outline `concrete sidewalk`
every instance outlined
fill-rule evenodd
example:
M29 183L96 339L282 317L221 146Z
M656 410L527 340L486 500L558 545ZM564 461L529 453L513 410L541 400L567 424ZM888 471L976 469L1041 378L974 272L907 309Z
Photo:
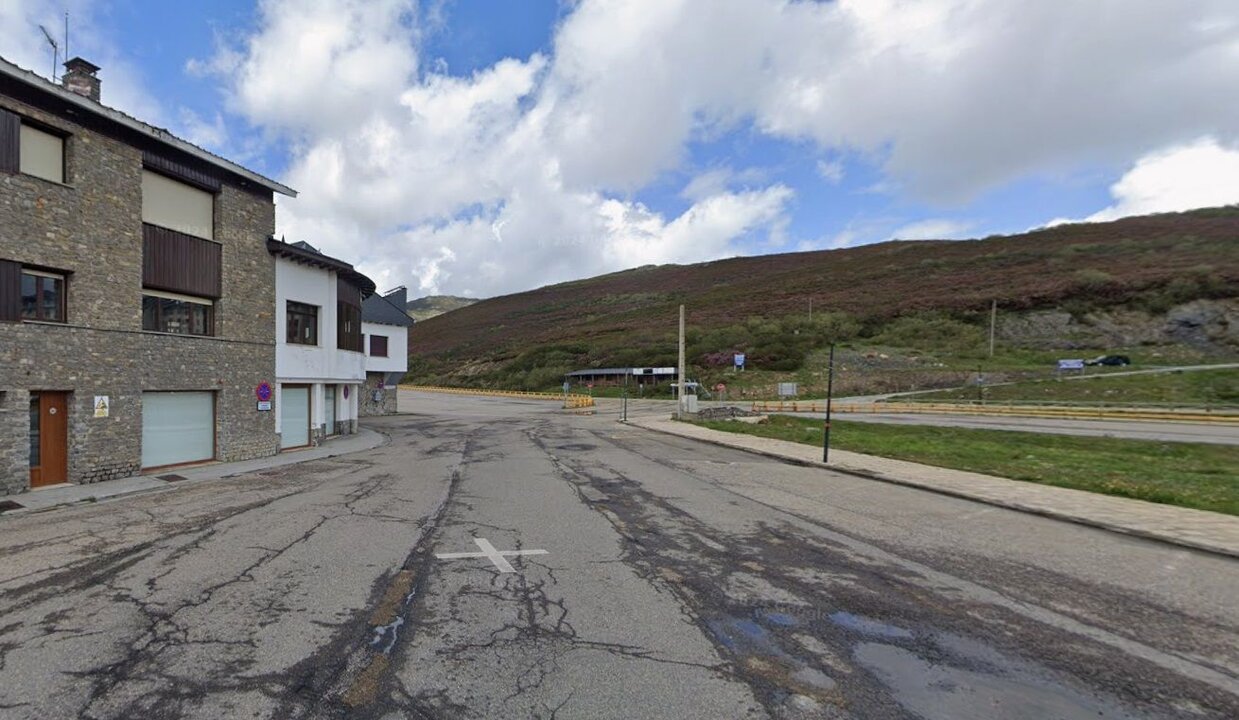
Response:
M0 502L10 501L22 506L8 511L0 510L0 518L47 510L84 502L96 502L141 493L159 491L252 472L363 451L384 444L387 439L385 435L363 427L354 435L335 437L316 447L282 453L274 456L230 463L212 463L180 469L171 468L163 472L83 485L60 485L13 495L0 496Z
M1009 479L838 450L831 450L829 466L821 462L822 448L792 442L713 430L686 423L663 419L640 418L628 422L633 426L750 452L798 464L826 469L936 492L1114 531L1235 557L1239 557L1239 517Z

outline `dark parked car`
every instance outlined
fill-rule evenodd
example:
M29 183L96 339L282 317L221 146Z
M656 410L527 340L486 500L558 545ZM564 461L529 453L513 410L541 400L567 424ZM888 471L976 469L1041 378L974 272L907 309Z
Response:
M1087 360L1085 364L1091 366L1127 366L1131 364L1131 360L1128 356L1120 355L1103 355L1091 360Z

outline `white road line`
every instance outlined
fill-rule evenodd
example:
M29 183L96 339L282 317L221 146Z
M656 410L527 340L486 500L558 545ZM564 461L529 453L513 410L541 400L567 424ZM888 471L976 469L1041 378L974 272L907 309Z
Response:
M486 538L475 538L474 542L480 548L482 552L436 553L436 557L441 560L484 557L490 560L501 573L513 573L516 571L506 558L512 556L549 554L547 550L541 549L506 551L498 551Z

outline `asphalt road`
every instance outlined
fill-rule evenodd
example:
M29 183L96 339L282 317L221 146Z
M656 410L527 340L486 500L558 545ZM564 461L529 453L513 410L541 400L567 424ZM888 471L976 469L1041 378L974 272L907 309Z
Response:
M614 415L566 416L547 403L421 395L402 398L412 414L372 422L392 440L372 451L64 510L0 518L0 716L8 718L942 718L1232 718L1239 715L1239 565L1229 559L650 433L616 424ZM439 559L437 554L479 551L481 538L500 551L546 551L505 557L511 573L484 557Z
M1175 442L1239 445L1239 427L1232 425L1201 423L1121 420L1081 420L1065 418L1031 418L1008 416L989 416L954 414L839 412L832 416L838 420L892 424L1021 431L1079 436L1108 437ZM669 417L674 411L675 401L629 401L630 413L662 414ZM609 415L618 415L621 401L612 399L599 399L599 407ZM748 409L750 402L705 401L700 407L720 407L730 405ZM789 413L798 417L824 418L824 412Z

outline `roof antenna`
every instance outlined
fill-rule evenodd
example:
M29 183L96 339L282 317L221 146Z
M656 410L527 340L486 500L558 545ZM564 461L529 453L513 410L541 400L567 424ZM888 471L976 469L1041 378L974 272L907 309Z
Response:
M59 64L59 45L44 25L39 25L39 29L41 30L50 46L52 47L53 51L52 73L51 75L53 83L57 80L56 71Z
M69 13L65 11L64 40L64 56L68 61L69 57Z

